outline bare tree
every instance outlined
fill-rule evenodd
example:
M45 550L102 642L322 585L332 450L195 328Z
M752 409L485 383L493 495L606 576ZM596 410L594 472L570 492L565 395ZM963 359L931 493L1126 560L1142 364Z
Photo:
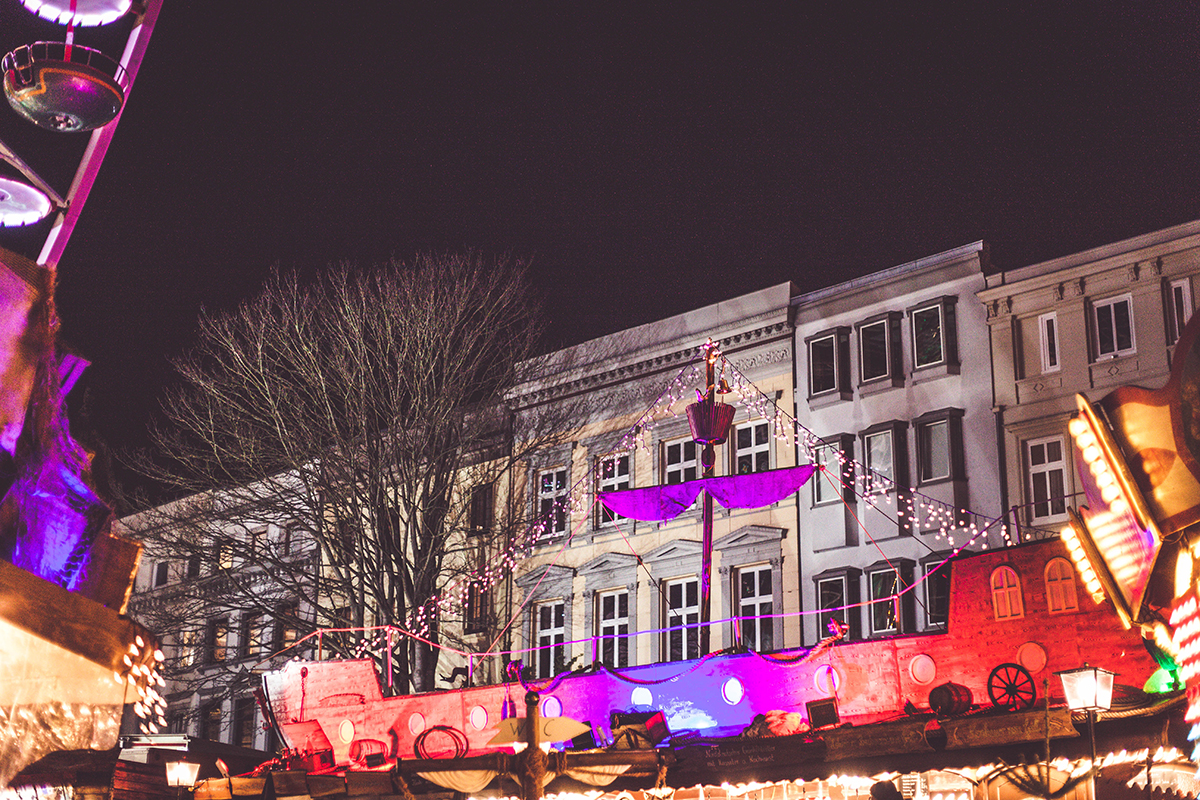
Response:
M165 421L154 430L156 454L138 460L140 469L181 499L135 516L133 527L158 550L189 564L195 579L179 583L170 602L142 603L140 614L182 632L185 618L205 621L210 655L239 624L241 647L254 654L275 649L310 629L419 624L427 644L407 637L395 642L390 655L400 691L434 689L440 642L452 627L426 610L448 583L482 568L480 558L524 522L519 494L508 489L526 455L564 433L564 416L526 415L519 422L505 408L505 392L530 380L542 327L539 309L531 297L524 264L472 254L425 256L363 272L344 265L308 286L294 276L274 276L260 296L229 315L202 317L197 348L176 363L182 381L164 403ZM325 637L321 647L343 655L354 654L357 636ZM501 507L491 530L480 531L480 510Z

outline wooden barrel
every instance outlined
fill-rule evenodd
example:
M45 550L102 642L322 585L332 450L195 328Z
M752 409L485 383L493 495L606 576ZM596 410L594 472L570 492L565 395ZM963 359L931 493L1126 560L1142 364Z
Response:
M972 704L972 694L968 687L950 682L948 682L930 689L929 696L929 706L936 713L940 715L951 715L962 714L969 710Z

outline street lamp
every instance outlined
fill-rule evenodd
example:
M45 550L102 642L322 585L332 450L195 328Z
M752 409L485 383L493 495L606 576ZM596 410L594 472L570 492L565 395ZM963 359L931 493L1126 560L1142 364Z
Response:
M1086 665L1082 667L1055 673L1061 679L1068 706L1073 711L1083 711L1087 713L1091 751L1091 764L1094 771L1096 760L1095 725L1097 711L1105 711L1111 708L1114 673L1105 669Z
M191 791L197 780L200 767L199 763L190 762L186 761L166 761L166 776L168 786L177 787L178 796L182 799L184 787Z

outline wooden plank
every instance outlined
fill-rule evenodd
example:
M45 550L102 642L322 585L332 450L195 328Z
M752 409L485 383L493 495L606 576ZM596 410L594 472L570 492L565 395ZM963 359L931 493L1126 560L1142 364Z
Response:
M1043 708L1020 712L946 720L940 723L947 736L946 749L956 749L1041 740L1045 738L1047 730L1047 711ZM1049 718L1050 738L1074 737L1078 734L1072 723L1069 708L1050 709Z
M830 761L860 756L864 753L875 755L933 751L924 736L925 720L908 720L904 722L840 728L821 732L827 747L826 761Z
M307 775L308 793L314 798L346 793L345 778L337 775Z
M280 798L296 796L308 796L308 789L306 779L306 774L303 770L273 772L270 774L276 796Z
M230 779L232 783L232 792L234 796L259 796L264 792L267 780L267 775L260 776L249 776L233 777Z
M390 794L394 791L390 772L346 772L346 788L347 794L352 796Z

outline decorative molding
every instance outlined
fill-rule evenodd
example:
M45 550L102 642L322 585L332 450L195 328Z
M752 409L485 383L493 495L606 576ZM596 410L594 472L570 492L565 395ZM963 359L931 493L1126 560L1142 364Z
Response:
M1062 301L1064 294L1064 287L1061 282L1052 288L1053 295L1053 299L1056 303Z
M1082 276L1072 283L1073 296L1082 297L1085 293L1085 279Z
M723 577L728 577L730 573L730 568L727 566L722 566L718 568L718 573Z
M1138 281L1140 273L1140 265L1137 261L1127 266L1127 277L1130 283L1133 283Z
M1159 256L1150 263L1152 273L1156 276L1161 276L1163 271L1163 260L1161 256Z
M517 395L513 398L519 407L539 404L604 386L650 376L671 369L677 368L696 358L700 345L699 341L695 346L588 375L563 383ZM763 340L769 340L790 334L791 327L787 321L781 321L719 339L716 343L723 350L746 347ZM789 347L732 361L739 370L790 360ZM622 393L608 393L614 400L645 401L645 396L631 388Z
M994 299L987 307L987 319L997 319L1001 317L1010 315L1012 310L1012 299L1010 295L1007 297Z

